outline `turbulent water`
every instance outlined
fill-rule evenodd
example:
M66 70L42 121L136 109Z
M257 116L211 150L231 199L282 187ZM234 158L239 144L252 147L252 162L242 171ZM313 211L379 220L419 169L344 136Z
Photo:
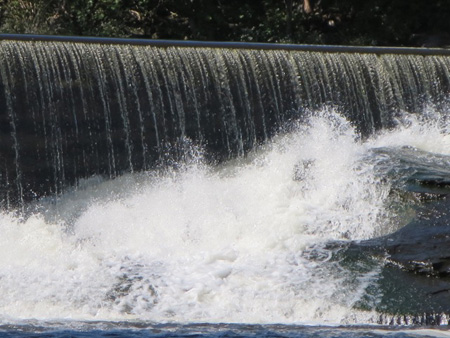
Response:
M219 165L205 164L203 148L186 140L184 161L173 162L171 167L124 175L113 180L91 179L81 183L79 187L56 198L43 199L31 204L25 212L4 211L0 217L0 322L4 330L32 323L84 323L88 322L171 323L178 325L189 323L224 323L315 325L377 324L382 295L377 287L384 259L373 257L352 265L335 259L325 245L330 240L344 241L366 239L390 233L405 225L413 216L408 200L400 199L392 191L404 188L410 178L422 169L422 174L446 171L450 164L450 128L447 111L425 110L420 114L400 114L394 128L363 138L339 111L326 108L309 114L302 122L291 125L273 139L247 155ZM222 332L223 328L211 326L203 333ZM273 329L288 336L289 329ZM348 335L365 336L359 330Z
M444 256L439 278L415 275L387 254L387 242L403 228L414 233L430 224L447 234L450 185L450 120L448 94L450 90L450 58L437 51L404 51L401 56L387 50L308 51L300 47L291 49L220 48L216 46L168 46L44 41L0 39L0 335L65 337L124 336L292 336L309 337L446 336L441 330L402 330L402 324L447 324L450 311Z

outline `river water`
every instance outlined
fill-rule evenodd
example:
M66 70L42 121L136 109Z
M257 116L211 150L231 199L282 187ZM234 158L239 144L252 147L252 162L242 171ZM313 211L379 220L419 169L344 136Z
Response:
M436 179L449 179L450 151L450 130L448 112L427 107L419 114L400 113L394 127L363 138L337 109L327 108L308 113L302 121L293 123L275 137L244 156L217 165L206 162L203 147L186 139L183 159L162 168L126 174L111 180L93 177L61 195L44 198L28 204L25 211L4 210L0 219L0 335L24 337L190 337L194 336L297 337L396 337L449 336L444 330L380 325L380 315L386 311L395 314L398 309L386 308L380 286L381 272L387 261L382 257L370 257L350 264L343 259L337 259L325 245L330 241L358 241L392 233L414 219L416 200L395 192L412 190L416 173Z

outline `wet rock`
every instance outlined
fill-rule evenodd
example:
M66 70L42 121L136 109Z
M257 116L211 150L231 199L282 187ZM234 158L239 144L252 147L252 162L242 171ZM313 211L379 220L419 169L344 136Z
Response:
M340 242L329 243L327 247L341 257L349 257L359 261L363 256L379 258L382 267L376 285L377 290L373 293L380 297L375 309L379 312L387 315L379 322L388 325L396 325L399 320L412 325L448 325L448 315L443 316L450 313L450 200L448 196L428 200L422 204L414 220L406 226L392 234L383 237L362 241L356 241L348 243Z
M357 246L376 247L386 255L389 263L410 272L427 276L440 277L446 277L450 276L450 199L446 197L426 203L426 207L422 207L416 218L405 227L390 235L365 242L355 243L351 244Z

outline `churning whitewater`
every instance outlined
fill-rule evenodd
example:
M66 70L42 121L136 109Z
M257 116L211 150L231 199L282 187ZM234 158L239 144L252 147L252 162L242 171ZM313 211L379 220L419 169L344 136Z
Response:
M159 322L217 322L331 324L373 322L379 294L367 290L376 290L377 276L384 260L374 258L364 266L352 269L333 259L324 244L330 240L352 240L365 239L392 232L406 223L393 208L390 192L394 181L387 176L386 155L375 150L409 148L450 157L450 130L441 115L435 112L425 112L420 116L405 114L398 120L397 127L363 140L349 122L332 109L325 109L308 117L247 156L219 165L207 165L203 159L202 148L187 144L185 161L166 169L124 175L113 180L90 179L56 199L40 200L25 213L3 212L0 223L0 322L15 322L29 319L50 320L140 320Z

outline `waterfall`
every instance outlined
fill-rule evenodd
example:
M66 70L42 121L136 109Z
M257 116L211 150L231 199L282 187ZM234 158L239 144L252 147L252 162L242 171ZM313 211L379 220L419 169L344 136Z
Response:
M420 112L424 104L443 105L450 88L450 57L442 55L429 55L312 51L308 50L201 47L177 45L170 46L92 43L68 41L28 41L0 40L0 205L6 209L43 196L59 194L69 187L76 186L79 180L97 175L113 178L123 173L150 169L162 162L167 153L188 140L204 147L210 159L219 161L242 155L272 137L291 120L301 119L307 111L332 106L343 112L363 136L389 126L398 111Z

